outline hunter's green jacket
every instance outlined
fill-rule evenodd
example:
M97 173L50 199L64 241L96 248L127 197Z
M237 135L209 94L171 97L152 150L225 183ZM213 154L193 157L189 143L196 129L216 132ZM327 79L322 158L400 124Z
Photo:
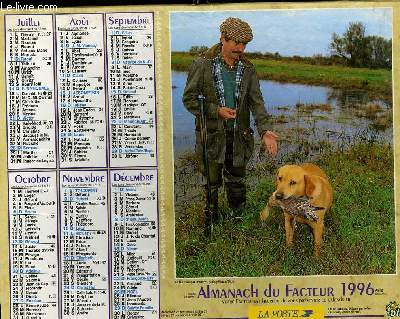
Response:
M207 146L209 159L219 163L223 163L225 159L225 137L224 120L218 117L218 110L219 104L212 74L212 61L220 52L221 48L221 44L217 44L212 47L201 56L194 61L189 72L183 96L183 103L187 110L196 116L196 154L202 158L202 148L200 136L200 111L197 97L201 94L205 97L205 104L207 124ZM234 139L233 160L233 165L239 167L245 167L253 152L254 146L254 141L253 132L250 127L250 110L255 120L258 132L261 136L263 132L269 129L268 116L264 107L264 103L255 69L251 62L242 57L241 60L244 65L244 70L241 84L239 101Z

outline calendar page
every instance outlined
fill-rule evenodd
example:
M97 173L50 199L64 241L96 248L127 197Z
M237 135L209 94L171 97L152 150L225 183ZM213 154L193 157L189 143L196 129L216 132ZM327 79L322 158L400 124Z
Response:
M0 319L63 319L248 318L400 318L398 150L399 58L400 6L398 2L341 2L207 4L191 5L139 5L63 8L52 5L17 5L0 7L0 67L3 77L0 86L0 148L1 217L0 230Z

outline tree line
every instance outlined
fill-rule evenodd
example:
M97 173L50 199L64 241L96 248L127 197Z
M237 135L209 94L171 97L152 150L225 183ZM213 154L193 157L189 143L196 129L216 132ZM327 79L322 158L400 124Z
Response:
M365 33L366 29L364 24L360 22L351 22L346 30L341 36L335 33L333 33L330 47L332 54L343 59L349 66L360 67L385 68L391 68L392 64L392 41L379 36L366 36Z
M345 32L341 35L333 33L331 37L331 41L329 45L330 55L326 56L319 54L309 57L294 56L290 57L281 56L278 52L273 53L267 52L263 53L259 52L250 52L245 54L250 58L264 58L282 60L292 60L320 65L334 65L339 64L354 67L383 68L391 69L392 65L392 39L386 39L380 36L373 35L366 36L366 26L361 22L350 22ZM208 46L192 46L189 53L198 54L207 50Z

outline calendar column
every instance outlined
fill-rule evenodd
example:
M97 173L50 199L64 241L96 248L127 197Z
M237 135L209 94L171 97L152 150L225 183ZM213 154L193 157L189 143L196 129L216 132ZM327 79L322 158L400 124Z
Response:
M111 171L111 207L112 229L112 275L113 319L134 318L153 319L158 317L159 302L158 249L157 185L157 176L154 170L125 170L121 171Z
M54 85L54 71L52 15L33 16L5 15L6 25L6 79L7 101L7 123L8 163L9 169L38 168L43 167L52 168L56 167Z
M115 167L140 166L156 166L156 138L155 115L154 60L153 17L151 13L116 13L106 15L107 35L108 85L110 136L110 166Z
M58 262L57 239L57 187L56 174L52 172L26 172L22 173L9 173L9 209L10 231L11 301L11 319L54 318L58 318Z
M108 280L108 243L109 239L108 224L108 216L107 175L105 171L62 171L60 175L61 213L61 251L62 261L61 265L62 277L62 291L63 319L91 319L108 318L109 305Z
M85 15L56 15L57 53L58 99L59 121L59 148L60 164L61 168L76 167L106 167L106 107L105 100L104 67L103 14L87 14Z

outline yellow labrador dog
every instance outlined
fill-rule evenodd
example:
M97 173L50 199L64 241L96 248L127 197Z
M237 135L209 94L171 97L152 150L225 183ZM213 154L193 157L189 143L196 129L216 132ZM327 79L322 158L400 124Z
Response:
M279 169L276 178L276 190L269 199L268 205L260 213L260 217L263 221L268 217L270 206L278 206L277 201L286 199L293 196L296 197L307 196L310 200L312 206L322 208L315 212L317 218L316 222L299 216L295 216L284 210L285 224L286 246L289 247L293 245L294 227L294 221L308 224L312 228L314 239L314 252L316 256L320 255L324 225L324 215L331 208L333 197L333 191L326 174L316 165L309 163L298 165L285 165Z

